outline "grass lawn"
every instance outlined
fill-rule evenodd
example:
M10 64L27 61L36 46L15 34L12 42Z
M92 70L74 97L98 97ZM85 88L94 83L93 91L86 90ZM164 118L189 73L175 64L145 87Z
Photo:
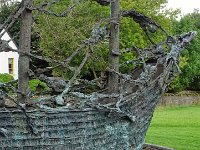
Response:
M200 106L185 106L187 107L183 107L159 108L155 111L154 116L146 137L146 143L156 144L173 148L177 150L200 150Z

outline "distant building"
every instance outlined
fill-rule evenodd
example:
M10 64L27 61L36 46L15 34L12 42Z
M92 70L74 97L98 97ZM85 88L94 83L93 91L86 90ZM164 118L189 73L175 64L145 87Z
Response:
M7 73L13 76L15 78L13 79L18 79L18 64L19 54L16 52L9 51L9 50L9 49L5 51L7 52L0 52L0 73ZM8 41L12 38L11 37L7 31L6 33L4 29L0 32L2 33L5 32L3 36L2 35L1 42L2 40L6 41ZM12 40L8 43L9 45L12 49L17 50L17 47L15 43Z

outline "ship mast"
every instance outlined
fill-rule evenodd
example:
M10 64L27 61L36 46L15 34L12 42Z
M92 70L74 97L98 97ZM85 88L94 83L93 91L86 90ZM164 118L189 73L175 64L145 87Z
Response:
M110 24L110 34L109 51L108 64L109 68L114 70L118 72L119 70L119 57L120 53L119 46L119 36L120 32L119 29L120 11L120 0L112 0L110 3L110 19L111 17ZM108 79L108 92L111 93L116 93L118 90L118 75L113 72L109 72Z
M18 83L18 88L21 93L18 96L18 102L24 103L27 101L28 97L29 89L28 85L29 77L28 73L29 69L29 63L30 59L29 56L22 54L25 53L30 54L31 42L31 35L32 17L32 11L25 8L25 10L23 11L21 16L22 18L20 32L19 51L22 53L19 53L18 70L19 74ZM32 4L32 0L25 0L22 2L23 6L28 6Z

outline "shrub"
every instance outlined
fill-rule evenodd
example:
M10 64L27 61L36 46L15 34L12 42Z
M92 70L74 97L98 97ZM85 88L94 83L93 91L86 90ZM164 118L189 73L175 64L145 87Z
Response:
M5 73L1 74L0 75L0 82L4 83L14 80L14 77L12 75Z
M0 75L0 83L4 83L9 82L14 80L14 77L12 75L5 73L1 74ZM9 93L13 90L10 90L10 88L6 87L3 87L0 89L6 92ZM12 83L12 86L16 86L15 82L13 85Z
M29 81L29 87L32 92L37 92L35 91L42 92L48 91L51 89L46 85L47 84L43 82L38 79L33 79Z
M168 92L175 93L175 92L179 92L183 90L185 89L183 88L185 88L183 83L181 83L180 76L177 76L170 84L168 87Z

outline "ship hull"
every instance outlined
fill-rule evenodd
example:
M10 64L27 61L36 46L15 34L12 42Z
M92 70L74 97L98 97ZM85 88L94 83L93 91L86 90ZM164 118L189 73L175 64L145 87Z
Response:
M155 107L160 97L155 91L153 96L151 90L143 92L145 95L131 100L121 108L135 116L135 121L131 120L126 117L115 116L106 111L101 111L96 109L80 110L67 110L63 109L51 110L45 110L30 108L26 111L27 115L31 118L34 133L31 133L27 123L27 119L21 110L8 108L7 109L1 108L0 111L0 128L6 130L5 134L0 136L0 149L5 150L3 149L10 150L17 149L30 150L34 149L41 150L49 149L66 150L78 150L80 149L89 150L93 149L98 150L105 150L109 149L118 150L129 150L133 149L138 150L142 149L146 133L151 121ZM129 98L134 98L133 96L129 95Z

